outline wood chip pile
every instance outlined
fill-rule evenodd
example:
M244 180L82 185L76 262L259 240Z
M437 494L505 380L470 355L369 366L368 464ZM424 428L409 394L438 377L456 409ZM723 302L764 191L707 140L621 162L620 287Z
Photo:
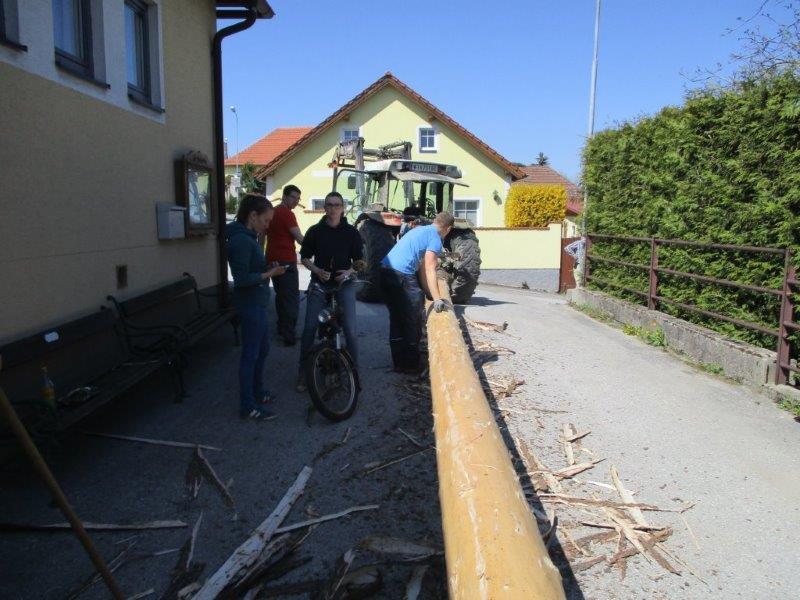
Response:
M558 454L564 455L561 464L545 464L519 436L512 439L517 453L515 460L521 484L555 563L574 573L604 566L618 571L621 578L625 577L629 560L643 560L672 575L680 576L687 573L706 583L689 564L668 547L667 543L674 530L675 520L686 528L695 545L699 546L684 513L693 507L691 502L665 508L638 500L613 465L608 465L606 481L594 473L608 464L589 449L591 431L586 427L578 427L562 418L558 426ZM494 373L499 357L511 355L513 351L486 340L475 339L475 333L484 332L510 335L507 322L501 325L464 319L472 338L471 354L487 395L496 412L501 429L507 429L503 419L507 414L534 422L544 438L548 428L541 416L567 412L525 403L524 407L510 407L510 398L526 383L517 377ZM407 386L408 393L421 393L427 390L422 382Z

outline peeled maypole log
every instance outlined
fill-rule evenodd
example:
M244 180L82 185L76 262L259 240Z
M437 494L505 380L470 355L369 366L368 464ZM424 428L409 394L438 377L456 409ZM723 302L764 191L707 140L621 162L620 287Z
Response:
M477 375L454 313L450 310L440 313L430 312L427 325L431 385L435 426L437 461L449 595L451 599L493 599L548 600L565 598L560 575L550 559ZM449 299L446 282L439 280L441 296Z

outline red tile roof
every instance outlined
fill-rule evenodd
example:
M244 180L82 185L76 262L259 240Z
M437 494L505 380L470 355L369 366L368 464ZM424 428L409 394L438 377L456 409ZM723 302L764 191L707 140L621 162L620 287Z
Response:
M313 127L287 127L285 128L277 128L242 151L237 155L231 156L225 160L225 166L233 166L237 164L241 165L250 162L260 167L267 164L310 131Z
M306 143L317 137L331 126L350 113L383 88L392 87L427 110L432 117L448 125L464 137L491 159L502 166L511 176L513 180L522 179L525 175L521 169L509 161L481 140L389 72L387 73L356 96L291 145L256 173L257 178L262 179L273 172L281 164L294 154Z
M578 186L547 165L531 165L522 167L525 177L515 182L515 184L559 184L564 185L567 191L567 204L566 209L568 214L577 215L582 211L583 193Z

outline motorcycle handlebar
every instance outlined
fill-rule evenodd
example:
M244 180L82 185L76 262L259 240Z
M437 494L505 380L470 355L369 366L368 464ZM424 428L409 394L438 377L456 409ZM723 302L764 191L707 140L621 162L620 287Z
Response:
M332 278L325 284L315 281L311 282L311 287L318 290L322 292L332 292L340 290L345 284L351 282L356 281L356 277L352 275L345 278L338 283ZM330 283L333 282L333 285Z

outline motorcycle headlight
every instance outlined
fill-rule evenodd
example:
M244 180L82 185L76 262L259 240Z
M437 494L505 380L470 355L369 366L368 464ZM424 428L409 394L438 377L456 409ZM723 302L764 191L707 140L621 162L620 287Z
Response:
M330 311L326 309L323 309L319 312L318 317L318 321L323 324L324 324L330 321L332 317Z

